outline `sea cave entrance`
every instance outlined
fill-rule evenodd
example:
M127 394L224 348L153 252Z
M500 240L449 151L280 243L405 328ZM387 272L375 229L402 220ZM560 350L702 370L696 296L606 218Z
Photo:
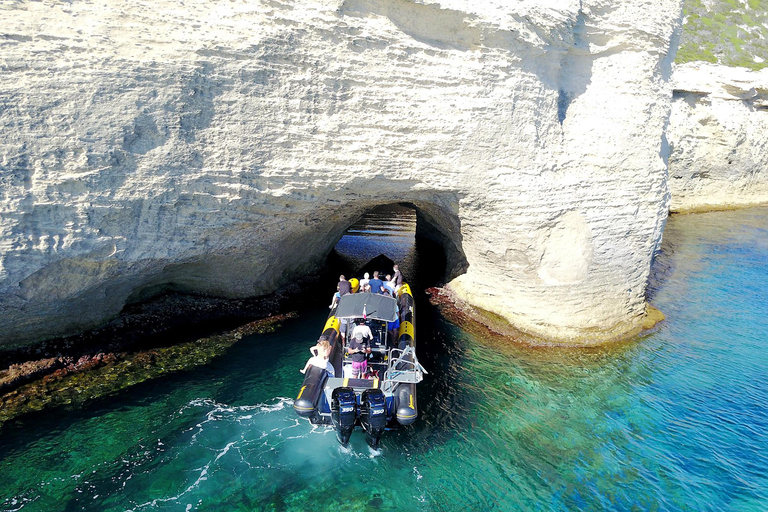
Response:
M327 270L337 277L342 273L348 278L361 278L372 260L378 259L374 267L381 271L390 272L392 264L398 264L405 279L415 291L441 285L465 271L467 266L460 244L456 244L459 233L446 233L437 226L422 209L410 203L393 203L373 206L352 223L335 246L328 258Z

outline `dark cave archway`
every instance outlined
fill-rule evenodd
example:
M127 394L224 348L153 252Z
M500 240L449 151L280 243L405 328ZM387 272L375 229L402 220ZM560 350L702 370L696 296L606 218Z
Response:
M460 224L458 218L454 219L434 207L420 207L411 202L377 204L369 207L345 230L328 257L326 270L334 276L345 272L347 276L360 278L369 261L382 255L399 265L407 281L416 289L422 290L432 286L442 285L464 272L468 266L460 242ZM440 212L438 221L435 216L435 211ZM391 266L381 271L391 271Z

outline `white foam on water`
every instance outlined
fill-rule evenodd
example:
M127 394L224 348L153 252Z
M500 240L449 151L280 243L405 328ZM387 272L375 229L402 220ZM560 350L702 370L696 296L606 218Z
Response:
M295 415L290 398L278 397L268 403L237 406L203 398L191 400L171 414L164 426L159 426L148 445L142 442L113 460L105 461L80 473L68 476L66 480L76 482L72 492L86 500L118 500L122 509L136 512L150 510L194 510L202 497L228 494L233 472L245 488L266 490L280 482L300 476L317 480L317 474L333 479L341 471L377 460L382 454L382 450L374 450L367 446L361 431L354 432L349 447L343 447L337 442L335 430L331 426L313 424ZM26 493L0 503L2 510L22 510L47 494L44 488L54 482L46 481L32 488ZM156 487L153 482L163 482Z
M178 457L181 452L203 448L212 451L212 457L194 471L196 478L179 493L168 497L152 499L136 505L130 509L136 511L155 508L168 504L179 504L183 501L188 503L193 494L207 493L203 487L210 481L216 479L216 474L219 470L232 471L231 464L245 464L246 470L259 469L265 467L259 464L254 465L244 457L243 450L253 451L253 447L261 445L272 451L276 450L275 444L279 445L284 432L296 429L303 425L295 417L289 416L285 405L293 401L286 398L276 398L276 403L239 406L219 403L209 399L194 399L179 410L179 414L192 409L205 409L204 414L205 419L182 431L191 434L185 443L172 446L170 440L163 443L160 439L157 444L165 446L168 451L175 452L174 459ZM223 461L226 456L234 452L240 455L238 459ZM307 437L308 431L291 438ZM215 445L221 442L225 443L219 449ZM192 505L186 504L186 510L191 510Z

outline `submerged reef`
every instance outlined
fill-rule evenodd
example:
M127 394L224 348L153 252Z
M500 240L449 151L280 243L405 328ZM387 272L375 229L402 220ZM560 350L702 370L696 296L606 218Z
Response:
M296 316L293 312L252 322L227 332L169 346L134 352L101 353L91 356L83 356L76 361L64 361L64 365L40 379L23 385L12 391L0 396L0 425L19 416L49 408L79 406L89 401L116 393L133 385L171 373L190 370L208 363L214 358L221 355L231 346L246 336L259 333L271 332L278 328L281 321ZM13 372L13 367L5 372L0 372L0 385L8 372Z

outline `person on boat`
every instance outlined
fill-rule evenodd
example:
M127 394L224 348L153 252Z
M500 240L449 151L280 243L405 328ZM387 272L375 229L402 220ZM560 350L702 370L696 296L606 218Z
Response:
M338 305L338 302L340 298L340 292L338 291L336 292L335 292L333 296L331 305L329 305L329 309L332 309Z
M370 291L375 294L380 294L384 291L383 283L381 279L379 279L379 272L374 270L373 278L369 280Z
M396 288L394 280L393 280L391 275L387 274L389 275L386 275L386 279L383 283L384 289L385 287L385 292L389 294L390 296L394 297L396 292Z
M337 292L333 296L331 305L329 305L329 309L336 307L341 296L352 292L351 282L347 281L344 275L341 275L340 278L339 283L337 286Z
M352 337L355 338L359 332L368 343L372 340L373 336L372 332L369 326L365 324L365 320L362 318L356 319L356 325L353 330Z
M396 342L397 334L400 326L399 309L398 307L398 314L393 322L387 322L388 337L392 342L393 346L397 346Z
M315 366L326 370L331 377L335 377L335 370L329 360L331 349L329 342L327 340L323 340L318 343L319 346L317 355L311 357L300 371L303 375L308 370L310 366Z
M316 344L309 349L309 350L313 357L319 355L321 350L324 349L324 345L329 345L329 338L325 335L321 335L318 340Z
M351 282L347 281L344 275L341 275L339 281L337 288L340 296L343 296L352 292Z
M360 291L363 292L369 291L369 285L370 277L368 272L366 272L361 280L359 281L360 285Z
M396 263L394 266L393 264L393 272L394 270L393 280L395 284L395 291L399 290L403 283L403 278L402 274L399 269L399 267Z
M353 335L346 349L347 353L350 354L352 362L352 370L353 378L363 378L367 372L367 355L370 351L370 349L363 338L362 332L358 332Z

